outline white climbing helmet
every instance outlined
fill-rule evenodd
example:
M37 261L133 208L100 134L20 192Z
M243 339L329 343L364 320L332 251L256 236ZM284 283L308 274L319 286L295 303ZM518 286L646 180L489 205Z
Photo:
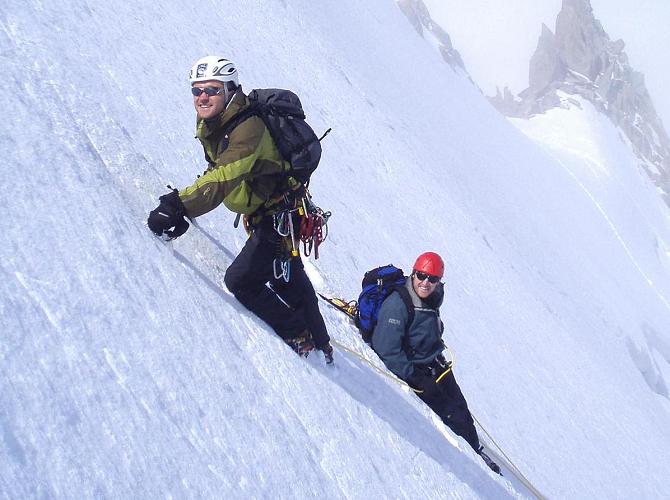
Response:
M238 74L234 63L222 57L216 56L205 56L197 61L190 70L189 77L191 85L197 82L211 80L215 80L223 82L232 82L236 88L239 84L238 79Z

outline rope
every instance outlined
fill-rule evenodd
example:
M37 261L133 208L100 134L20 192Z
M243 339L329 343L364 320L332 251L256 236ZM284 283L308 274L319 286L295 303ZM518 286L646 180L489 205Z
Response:
M338 347L340 349L353 355L365 363L372 368L378 373L394 381L399 385L410 388L411 390L411 386L401 379L396 376L392 373L387 370L380 368L374 364L366 358L357 352L351 349L332 339L331 338L331 343Z
M487 438L495 447L506 462L511 473L539 500L546 500L546 497L542 495L518 468L505 452L501 448L496 441L475 416L471 411L473 419L478 426ZM378 367L368 359L357 352L347 347L336 341L331 339L331 343L346 352L351 354L365 363L378 373L392 380L400 386L406 387L415 392L413 388L403 380L399 378L389 371ZM450 368L442 374L445 375L451 371L454 363L452 352L448 349L451 359L451 363Z
M546 497L541 494L537 488L531 483L502 449L491 435L483 426L471 411L473 419L477 425L486 436L489 441L493 444L500 454L506 461L511 473L539 500L546 500Z
M411 386L391 372L386 369L379 368L368 359L357 352L332 339L331 338L331 343L335 345L339 348L353 355L375 370L378 373L392 380L401 386L406 387L416 392ZM451 359L449 367L440 377L441 378L452 371L454 362L453 357L450 350L447 348Z

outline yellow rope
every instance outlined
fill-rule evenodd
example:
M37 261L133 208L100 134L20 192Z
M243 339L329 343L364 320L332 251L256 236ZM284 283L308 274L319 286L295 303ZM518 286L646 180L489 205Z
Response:
M331 343L338 347L340 349L353 355L374 369L378 373L394 381L400 385L411 388L406 382L396 376L388 370L382 369L377 366L371 362L366 358L357 352L347 347L336 341L331 339Z
M347 347L336 341L331 339L331 343L335 345L339 348L353 355L374 369L378 373L394 381L401 386L407 387L415 392L419 392L410 386L409 384L386 369L379 368L368 359L357 352ZM440 375L436 381L437 383L445 376L452 371L454 362L452 352L447 348L451 358L448 369Z

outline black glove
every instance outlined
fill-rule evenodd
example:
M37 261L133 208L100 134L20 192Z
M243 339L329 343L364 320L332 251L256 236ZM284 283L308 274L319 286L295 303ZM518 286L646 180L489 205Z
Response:
M409 378L407 382L416 393L424 398L431 399L435 398L441 391L441 387L437 384L433 375L415 369L414 373Z
M329 342L325 347L319 349L324 353L324 355L326 364L331 365L334 361L334 351L332 346Z
M158 236L167 236L168 241L182 235L187 231L189 224L185 218L185 209L176 189L168 194L159 197L160 203L154 210L150 212L147 223L150 230Z

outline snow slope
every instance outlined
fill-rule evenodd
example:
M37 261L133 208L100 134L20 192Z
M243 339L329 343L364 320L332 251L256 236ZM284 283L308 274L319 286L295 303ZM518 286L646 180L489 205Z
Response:
M651 183L646 180L647 174L639 168L627 138L587 101L577 96L562 95L563 106L527 120L509 119L512 123L549 152L572 175L600 213L605 224L609 226L629 260L632 269L636 269L660 303L670 306L670 291L667 280L659 280L670 268L670 243L667 239L666 230L669 217ZM670 396L667 383L670 379L670 343L652 327L642 324L642 336L624 335L631 355L652 390L666 398Z
M0 497L347 498L503 498L529 494L490 473L468 446L435 420L417 398L338 346L332 370L316 357L300 360L226 291L221 277L246 237L223 207L205 216L186 235L168 246L151 236L144 222L166 185L187 186L204 168L202 150L192 137L194 117L186 76L191 63L205 53L222 53L237 62L244 88L275 86L296 89L317 132L333 127L311 189L319 205L333 212L321 258L307 265L317 289L353 299L364 270L389 261L409 269L417 253L433 249L446 257L445 340L455 354L456 375L476 417L535 485L550 498L662 498L670 485L664 466L670 457L668 382L669 350L668 216L643 176L631 173L615 137L602 133L602 155L592 162L538 147L493 110L473 85L449 70L390 0L315 2L296 0L180 3L175 2L9 1L0 14L0 56L3 68L0 137L5 163L0 172L5 234L0 250L2 333L0 349ZM323 310L332 338L379 367L381 362L358 339L344 317L325 305ZM594 166L611 175L594 176Z

